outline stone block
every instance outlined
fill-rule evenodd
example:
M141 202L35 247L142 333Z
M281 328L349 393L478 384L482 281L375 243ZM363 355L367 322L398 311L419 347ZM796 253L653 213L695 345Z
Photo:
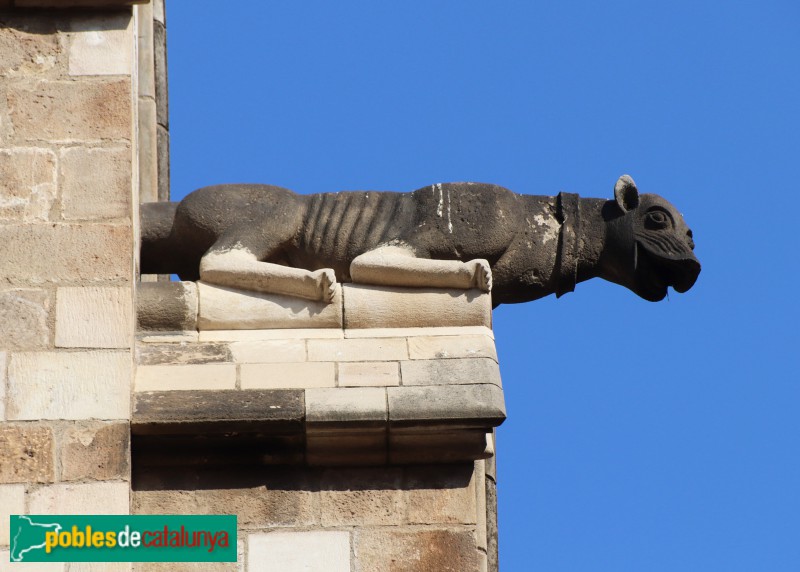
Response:
M487 516L486 493L486 473L485 460L475 461L475 472L474 477L477 520L476 525L476 540L478 547L485 551L487 548Z
M128 483L122 482L98 482L96 483L82 483L68 484L62 483L44 486L29 493L29 514L35 514L129 514L129 497L130 489Z
M360 328L346 329L344 333L344 337L349 338L373 338L394 337L437 336L463 336L482 335L494 339L494 335L492 330L485 326L462 326L460 327L414 327L392 328Z
M291 340L269 340L234 342L229 345L234 360L238 363L263 363L286 362L306 362L306 345L305 340L297 339Z
M161 125L156 125L156 132L157 148L156 146L157 158L158 201L168 201L170 198L170 135L168 130Z
M487 444L486 434L483 429L451 429L434 426L427 428L391 428L389 432L389 462L396 465L453 463L488 458L492 453Z
M219 330L201 331L198 338L200 342L243 342L268 340L305 339L340 339L344 337L343 330L332 328L301 328L297 329L278 329L256 330Z
M338 364L338 386L343 387L395 386L400 384L399 366L399 362L343 362Z
M17 485L0 485L0 546L9 546L10 540L9 517L13 514L25 514L25 486L21 484Z
M473 385L402 387L387 387L390 423L394 426L410 426L429 423L434 424L462 426L498 426L505 418L505 408L502 389L493 384L477 384Z
M308 532L275 532L264 534L249 534L248 539L248 569L252 572L351 572L350 551L350 533L345 531L310 531Z
M198 343L199 339L198 331L177 331L175 332L169 331L167 332L151 332L147 334L141 334L137 336L137 341L143 344L167 344L182 345L190 343Z
M0 76L9 78L31 76L40 76L46 74L55 68L62 54L62 50L55 23L52 19L44 18L35 19L20 17L11 19L0 28L0 51L3 55L0 65Z
M138 134L139 140L138 149L139 171L139 202L158 202L158 159L156 113L156 105L153 99L141 97L141 93L137 103L138 109Z
M426 360L456 358L477 358L486 357L497 361L497 356L494 341L491 337L483 335L461 335L459 336L417 336L408 338L409 350L409 355L412 360Z
M33 352L12 355L8 370L7 418L11 420L62 419L128 419L130 414L130 393L131 359L130 352L120 351L86 351L82 352Z
M236 365L212 363L210 364L138 366L136 370L134 387L136 392L162 391L169 390L201 390L232 389L236 388Z
M354 534L354 555L356 572L418 572L425 571L448 572L478 572L479 565L474 537L471 530L446 529L400 530L379 530L357 530Z
M56 196L56 157L52 151L45 149L23 149L0 150L0 221L13 221L24 222L47 221Z
M51 427L38 424L19 424L5 423L0 426L0 483L42 483L53 482L55 478L53 455L53 435Z
M140 366L145 365L166 365L170 364L177 365L223 363L229 363L233 361L230 349L227 344L205 343L139 343L136 348L137 362Z
M409 524L475 524L477 519L476 494L476 481L473 476L471 463L447 465L410 466L405 469L406 519Z
M198 328L204 330L264 329L303 328L342 328L341 288L337 286L337 291L331 303L316 302L293 297L274 294L265 294L240 290L198 282L199 305Z
M290 363L242 364L240 367L241 389L309 388L328 387L335 387L335 364L322 362L298 362Z
M184 281L180 282L142 282L137 285L136 298L137 329L145 331L189 331L196 330L197 326L198 300L197 287L194 282Z
M132 159L130 147L95 148L73 147L61 151L59 162L59 182L62 193L62 209L64 220L88 220L122 218L131 219L131 194Z
M309 432L318 429L325 429L356 426L361 427L385 427L388 418L387 409L386 390L382 388L370 387L363 388L318 388L306 390L306 425Z
M117 140L130 140L132 131L131 118L131 83L129 79L85 82L57 81L42 81L32 86L26 85L8 87L8 104L15 137L18 141L63 141L112 139Z
M48 323L50 311L50 295L46 290L32 289L13 289L0 291L0 347L6 349L29 350L46 348L50 342L50 329Z
M408 359L407 341L403 338L383 338L379 339L353 339L331 340L308 340L308 361L328 361L343 362L354 361L358 362L369 361L394 361Z
M65 572L66 568L64 563L32 563L19 562L13 564L13 568L9 569L13 572ZM8 550L4 549L0 549L0 562L7 563L10 561L10 555Z
M334 429L330 430L317 429L307 431L305 438L306 444L306 463L312 466L367 466L384 465L388 464L387 432L385 427L377 428Z
M493 384L502 388L498 363L489 357L481 358L446 359L432 360L404 361L400 364L402 382L404 386L444 385L485 384Z
M55 347L76 348L130 348L133 342L133 322L132 291L130 287L66 287L57 289L56 301Z
M459 290L420 288L404 288L355 284L344 284L343 289L345 308L345 328L430 327L481 326L491 327L491 295L477 290Z
M6 400L6 381L7 359L7 353L0 350L0 421L5 420Z
M113 281L130 281L132 276L132 230L130 226L85 223L67 224L13 225L0 226L0 273L10 285L24 285L49 283L78 282L95 283Z
M66 428L60 438L61 481L87 480L129 480L129 428L127 423L97 424L86 424L72 425Z
M75 17L70 20L69 74L73 76L96 75L131 75L133 71L133 63L132 19L130 11L87 17Z
M165 25L157 20L153 20L153 44L154 66L155 92L155 98L157 105L157 114L158 124L165 128L169 128L168 99L168 79L167 56L166 31Z
M402 488L402 468L376 468L328 469L323 473L320 497L322 526L330 527L349 526L387 526L403 524L405 514L404 495Z

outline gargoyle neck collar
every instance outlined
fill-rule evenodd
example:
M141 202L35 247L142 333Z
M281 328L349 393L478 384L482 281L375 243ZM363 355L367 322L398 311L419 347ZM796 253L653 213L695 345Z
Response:
M577 281L579 254L580 220L580 200L578 194L560 192L557 196L557 203L556 218L561 225L559 237L556 265L556 272L557 280L555 290L556 296L560 297L566 293L574 291Z

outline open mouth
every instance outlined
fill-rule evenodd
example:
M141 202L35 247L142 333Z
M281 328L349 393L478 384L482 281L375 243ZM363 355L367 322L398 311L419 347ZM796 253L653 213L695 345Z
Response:
M683 293L689 290L695 283L700 271L699 261L690 253L680 258L672 257L668 258L662 257L648 249L647 246L637 241L636 246L636 294L649 301L659 301L665 298L671 285L676 292Z

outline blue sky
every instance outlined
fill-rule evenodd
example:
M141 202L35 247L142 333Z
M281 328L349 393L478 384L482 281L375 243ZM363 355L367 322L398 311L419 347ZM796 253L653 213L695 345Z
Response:
M693 230L703 270L694 289L659 303L647 303L623 288L597 280L581 283L573 294L495 310L495 329L509 416L499 433L499 512L501 569L507 572L535 570L554 572L797 571L800 567L800 362L798 356L797 223L800 135L800 5L792 1L728 2L487 2L438 0L394 2L168 2L168 21L173 198L215 183L258 182L281 185L303 193L360 189L411 190L440 181L494 182L521 193L552 195L564 191L610 199L617 176L629 172L641 191L662 194L680 209Z

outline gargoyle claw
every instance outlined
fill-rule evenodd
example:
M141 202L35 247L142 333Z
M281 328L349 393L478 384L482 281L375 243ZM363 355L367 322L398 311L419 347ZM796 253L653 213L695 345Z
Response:
M474 286L479 289L485 292L490 292L492 288L492 275L491 268L487 260L483 259L476 259L468 262L467 264L473 266L472 270L473 274Z
M319 295L319 300L328 303L332 302L334 296L336 291L336 277L333 269L325 268L313 272L312 277L316 282Z

